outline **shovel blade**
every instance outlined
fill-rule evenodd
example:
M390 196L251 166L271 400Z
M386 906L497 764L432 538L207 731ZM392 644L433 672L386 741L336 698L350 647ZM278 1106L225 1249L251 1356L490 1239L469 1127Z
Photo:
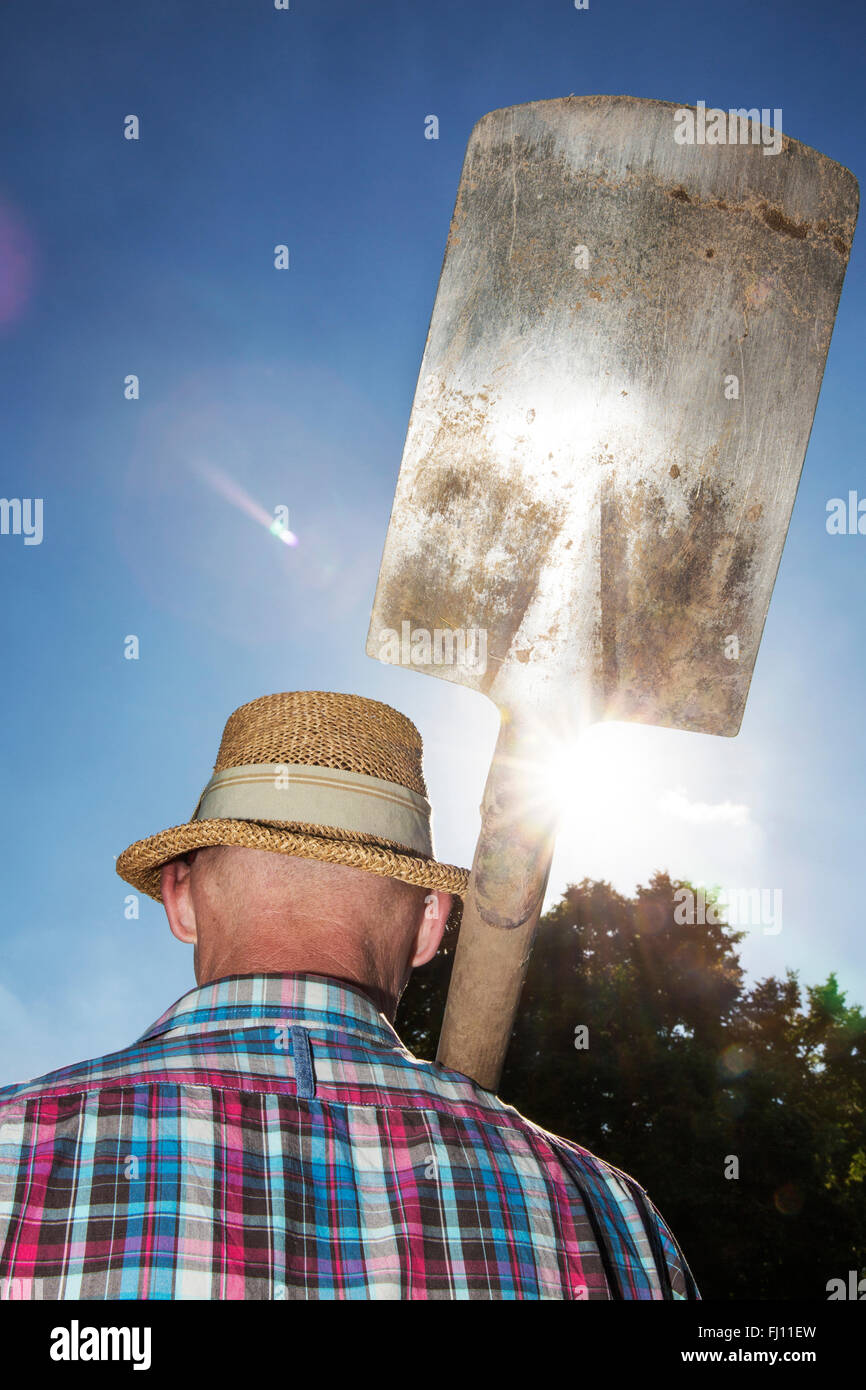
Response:
M738 732L806 451L857 214L858 186L850 171L787 136L768 154L770 131L743 124L749 143L680 143L683 107L630 97L580 97L496 110L478 121L469 142L407 434L367 641L367 654L482 690L502 708L571 711L579 721L630 720L726 736Z

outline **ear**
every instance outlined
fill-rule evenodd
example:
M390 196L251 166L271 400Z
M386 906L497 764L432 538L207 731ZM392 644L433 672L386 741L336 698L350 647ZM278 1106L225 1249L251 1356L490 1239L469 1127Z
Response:
M170 861L161 867L161 884L162 900L172 934L180 941L186 944L197 943L196 921L191 892L190 875L190 864L184 859Z
M413 968L427 963L435 954L439 947L452 906L452 895L442 891L430 891L426 896L423 915L416 934L415 949L411 962Z

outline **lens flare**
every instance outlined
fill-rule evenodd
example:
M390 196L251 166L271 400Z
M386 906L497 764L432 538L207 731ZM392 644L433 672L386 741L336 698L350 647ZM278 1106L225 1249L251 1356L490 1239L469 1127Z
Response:
M733 1044L723 1051L719 1059L719 1069L724 1075L734 1077L740 1076L752 1068L754 1064L754 1055L748 1047Z
M214 490L226 499L229 503L266 529L286 545L293 546L298 545L298 538L281 519L276 519L262 507L238 484L226 474L211 464L194 460L192 467Z
M24 223L10 205L0 203L0 327L15 324L22 316L31 295L34 277L34 250L33 241Z
M783 1215L795 1216L799 1214L803 1207L805 1199L805 1194L801 1186L794 1182L787 1182L778 1188L774 1194L773 1202L776 1208Z

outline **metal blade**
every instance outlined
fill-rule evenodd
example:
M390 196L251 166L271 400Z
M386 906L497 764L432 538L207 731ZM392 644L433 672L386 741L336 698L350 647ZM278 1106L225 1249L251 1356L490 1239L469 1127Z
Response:
M612 717L732 736L740 723L803 463L856 220L858 192L852 173L787 136L775 155L762 144L678 144L674 104L624 97L579 97L496 110L479 120L469 142L412 411L367 641L367 654L479 689L504 708L572 708L585 720Z

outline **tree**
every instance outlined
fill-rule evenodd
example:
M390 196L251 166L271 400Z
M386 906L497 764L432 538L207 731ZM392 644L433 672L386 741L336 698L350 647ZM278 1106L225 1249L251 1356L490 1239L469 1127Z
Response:
M577 1141L629 1173L645 1186L680 1241L705 1298L827 1298L826 1283L866 1266L866 1018L858 1006L848 1006L835 974L803 991L793 971L746 986L736 947L745 935L718 921L685 925L677 920L677 893L692 886L658 873L629 900L604 883L586 880L572 887L541 921L498 1093L537 1123ZM434 1057L458 933L449 933L431 964L415 973L400 1005L396 1026L407 1045L420 1056Z

